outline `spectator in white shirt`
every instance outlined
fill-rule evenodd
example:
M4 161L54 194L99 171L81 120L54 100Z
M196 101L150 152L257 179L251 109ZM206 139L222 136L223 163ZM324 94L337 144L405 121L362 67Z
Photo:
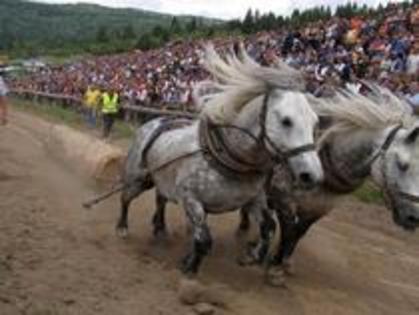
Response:
M2 125L6 125L7 123L8 117L7 119L8 113L8 106L6 97L8 93L8 89L2 77L0 75L0 124Z

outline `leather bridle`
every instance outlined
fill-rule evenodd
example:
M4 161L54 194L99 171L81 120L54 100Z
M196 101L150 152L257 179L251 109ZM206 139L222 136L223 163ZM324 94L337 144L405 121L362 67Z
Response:
M373 157L371 160L371 165L381 156L381 165L380 169L381 175L383 179L383 185L384 185L383 189L384 197L391 207L395 207L395 201L392 193L393 190L390 188L389 181L385 168L386 163L386 154L388 150L393 142L398 132L402 129L402 125L396 125L390 132L383 144ZM415 203L419 203L419 196L404 192L400 190L396 190L396 194L401 198Z
M262 109L260 113L260 123L261 133L259 136L259 141L264 144L265 147L275 162L282 162L286 161L295 156L308 152L316 151L316 145L313 143L303 145L290 149L285 150L278 147L270 137L266 130L266 119L268 111L268 103L271 92L269 90L265 95L263 101ZM275 152L273 155L267 147L266 142Z

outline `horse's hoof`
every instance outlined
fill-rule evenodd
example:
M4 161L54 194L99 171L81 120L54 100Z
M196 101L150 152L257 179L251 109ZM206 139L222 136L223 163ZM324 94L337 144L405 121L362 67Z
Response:
M295 266L292 260L288 259L289 260L285 260L282 265L284 271L286 275L290 276L294 276L295 274Z
M195 278L197 273L196 269L192 268L188 263L182 262L180 268L181 273L187 278L191 279Z
M250 230L250 224L247 222L241 222L238 227L236 233L236 234L240 235L244 235L248 233Z
M268 269L266 273L266 280L267 284L271 286L276 287L286 288L286 280L285 273L282 267L280 266L273 266Z
M185 232L187 236L189 236L193 235L193 227L189 224L187 224L185 228Z
M129 234L128 232L128 228L126 227L118 227L117 226L116 231L117 234L120 238L125 239L127 238Z
M197 275L199 267L199 266L194 258L194 254L188 254L181 260L179 268L183 275L188 278L193 278Z
M239 227L236 231L235 234L238 239L245 239L245 237L249 234L249 230L247 229L243 229Z
M189 270L190 269L185 269L181 268L181 270L180 270L182 274L185 279L193 280L197 279L197 273Z
M156 240L161 241L166 241L168 238L168 234L166 229L154 229L153 231L153 235Z
M181 274L187 275L189 272L190 259L190 254L189 254L182 258L182 259L179 264L179 270L183 273Z
M254 244L249 244L244 251L237 259L237 263L241 266L250 266L259 264L260 262L259 258L256 253L255 246Z

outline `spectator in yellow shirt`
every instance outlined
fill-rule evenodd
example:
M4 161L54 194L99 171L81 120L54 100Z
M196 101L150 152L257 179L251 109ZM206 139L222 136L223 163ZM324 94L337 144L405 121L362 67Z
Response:
M86 118L88 123L92 128L96 127L97 115L99 103L101 97L101 93L100 90L92 88L89 86L85 93L84 98L84 104L86 112Z
M111 132L111 130L119 110L119 96L116 90L112 87L107 91L102 94L102 106L101 110L103 118L103 138L108 138Z

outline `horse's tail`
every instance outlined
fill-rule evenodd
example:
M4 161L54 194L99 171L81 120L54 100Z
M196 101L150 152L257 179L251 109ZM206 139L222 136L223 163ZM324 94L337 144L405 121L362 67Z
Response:
M83 207L88 209L109 198L115 194L127 189L141 181L148 182L150 181L149 175L144 158L144 152L148 144L151 140L151 136L154 132L159 127L160 123L156 121L151 121L140 127L137 131L135 137L121 166L119 173L119 178L117 179L109 190L83 203Z

